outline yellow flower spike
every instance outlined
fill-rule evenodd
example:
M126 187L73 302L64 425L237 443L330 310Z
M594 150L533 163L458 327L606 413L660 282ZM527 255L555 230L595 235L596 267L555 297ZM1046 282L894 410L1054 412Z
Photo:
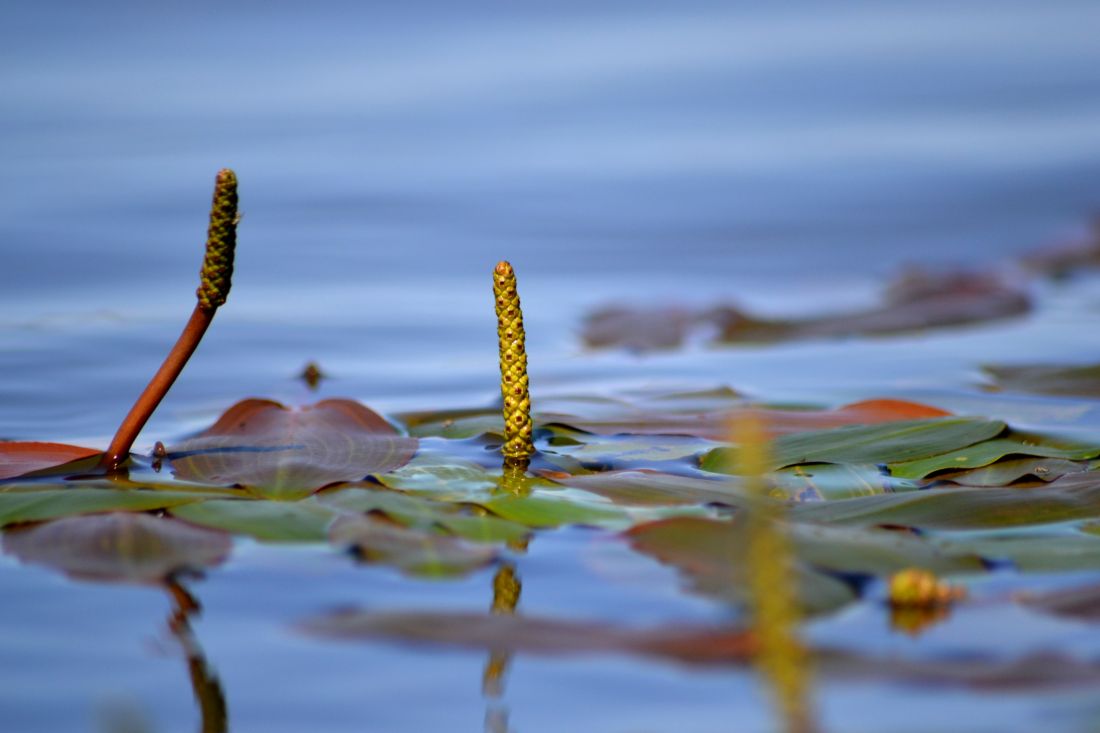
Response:
M533 428L530 413L530 399L528 385L527 361L522 313L513 268L507 261L501 261L495 268L493 280L496 312L498 320L498 331L505 440L502 451L506 464L516 464L525 467L534 450L532 439Z
M238 210L237 177L231 169L222 169L216 176L204 259L200 274L200 285L196 292L199 304L203 310L212 311L224 304L230 289L236 242L236 226L238 222Z
M949 605L966 596L965 588L954 586L938 579L932 572L918 568L909 568L894 574L889 582L889 598L891 606L898 607L929 608Z
M765 475L768 465L768 443L757 418L749 413L737 418L733 426L734 437L739 446L736 470L743 477L749 496L745 512L747 574L753 631L757 636L758 650L755 660L756 667L772 691L785 731L789 733L808 733L814 729L810 700L811 677L808 656L797 635L800 612L794 568L794 556L788 539L780 525L783 519L783 506L770 497Z

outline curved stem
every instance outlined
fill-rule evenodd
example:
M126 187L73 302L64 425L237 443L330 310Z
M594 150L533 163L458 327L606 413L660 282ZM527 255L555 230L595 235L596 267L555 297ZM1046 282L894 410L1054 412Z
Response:
M143 391L119 427L100 463L100 467L110 472L117 471L128 457L134 442L152 414L175 381L194 352L213 319L215 311L196 306L180 336L160 367Z

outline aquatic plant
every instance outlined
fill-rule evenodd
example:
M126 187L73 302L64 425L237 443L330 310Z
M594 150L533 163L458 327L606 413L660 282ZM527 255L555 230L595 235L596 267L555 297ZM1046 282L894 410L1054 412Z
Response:
M508 261L501 261L495 266L493 283L498 329L501 382L505 431L502 453L507 464L524 467L533 453L531 410L527 369L527 359L523 318L514 270Z

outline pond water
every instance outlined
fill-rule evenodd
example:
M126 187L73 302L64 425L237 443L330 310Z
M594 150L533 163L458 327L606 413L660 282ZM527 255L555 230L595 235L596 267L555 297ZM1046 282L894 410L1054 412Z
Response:
M715 348L703 343L649 355L585 351L578 336L585 313L607 302L704 306L721 300L774 316L839 312L875 304L885 283L906 263L1012 270L1012 258L1045 243L1079 235L1100 203L1100 7L1091 2L870 3L588 2L459 4L419 0L407 4L301 3L33 4L11 10L0 28L0 255L0 438L103 446L191 310L212 178L223 165L238 171L242 213L234 291L200 350L137 443L139 453L202 429L238 399L259 395L294 403L335 396L355 398L383 413L489 406L499 397L490 272L500 258L515 264L523 297L534 397L729 386L762 401L830 406L883 395L1100 439L1100 419L1060 420L1066 410L1099 409L1097 401L985 393L982 363L1095 362L1100 299L1096 276L1028 284L1036 307L1022 318L914 335ZM485 651L387 642L335 643L301 633L298 623L336 608L486 610L492 598L492 567L458 580L426 581L355 561L323 543L271 544L238 537L229 560L186 586L203 607L186 632L169 633L170 597L160 588L74 581L55 571L0 556L0 728L6 731L195 730L201 723L193 670L220 681L231 731L701 731L774 729L765 695L750 671L605 654L513 657L498 695L482 693ZM673 569L635 552L612 531L570 527L538 532L526 552L511 558L523 582L523 613L636 626L723 622L727 605L690 593ZM815 693L825 730L1088 730L1100 713L1091 686L1017 694L825 675ZM1060 651L1088 661L1100 656L1090 625L1009 606L965 607L917 639L893 631L876 597L810 623L809 638L838 648L911 658ZM979 596L1100 581L1100 567L1028 576L994 573L973 582ZM312 360L330 377L312 394L296 376Z

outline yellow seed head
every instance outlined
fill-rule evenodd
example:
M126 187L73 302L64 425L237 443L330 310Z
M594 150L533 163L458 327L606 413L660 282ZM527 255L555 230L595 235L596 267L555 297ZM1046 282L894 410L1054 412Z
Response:
M501 451L505 458L512 461L526 461L534 452L532 437L533 428L530 413L530 402L523 321L514 271L508 262L502 261L496 266L493 277L495 304L498 321L498 332L505 440Z
M237 178L231 169L223 169L217 174L210 216L205 255L200 274L200 285L197 291L198 303L203 310L212 311L224 304L230 290L236 240L236 229L238 214Z

